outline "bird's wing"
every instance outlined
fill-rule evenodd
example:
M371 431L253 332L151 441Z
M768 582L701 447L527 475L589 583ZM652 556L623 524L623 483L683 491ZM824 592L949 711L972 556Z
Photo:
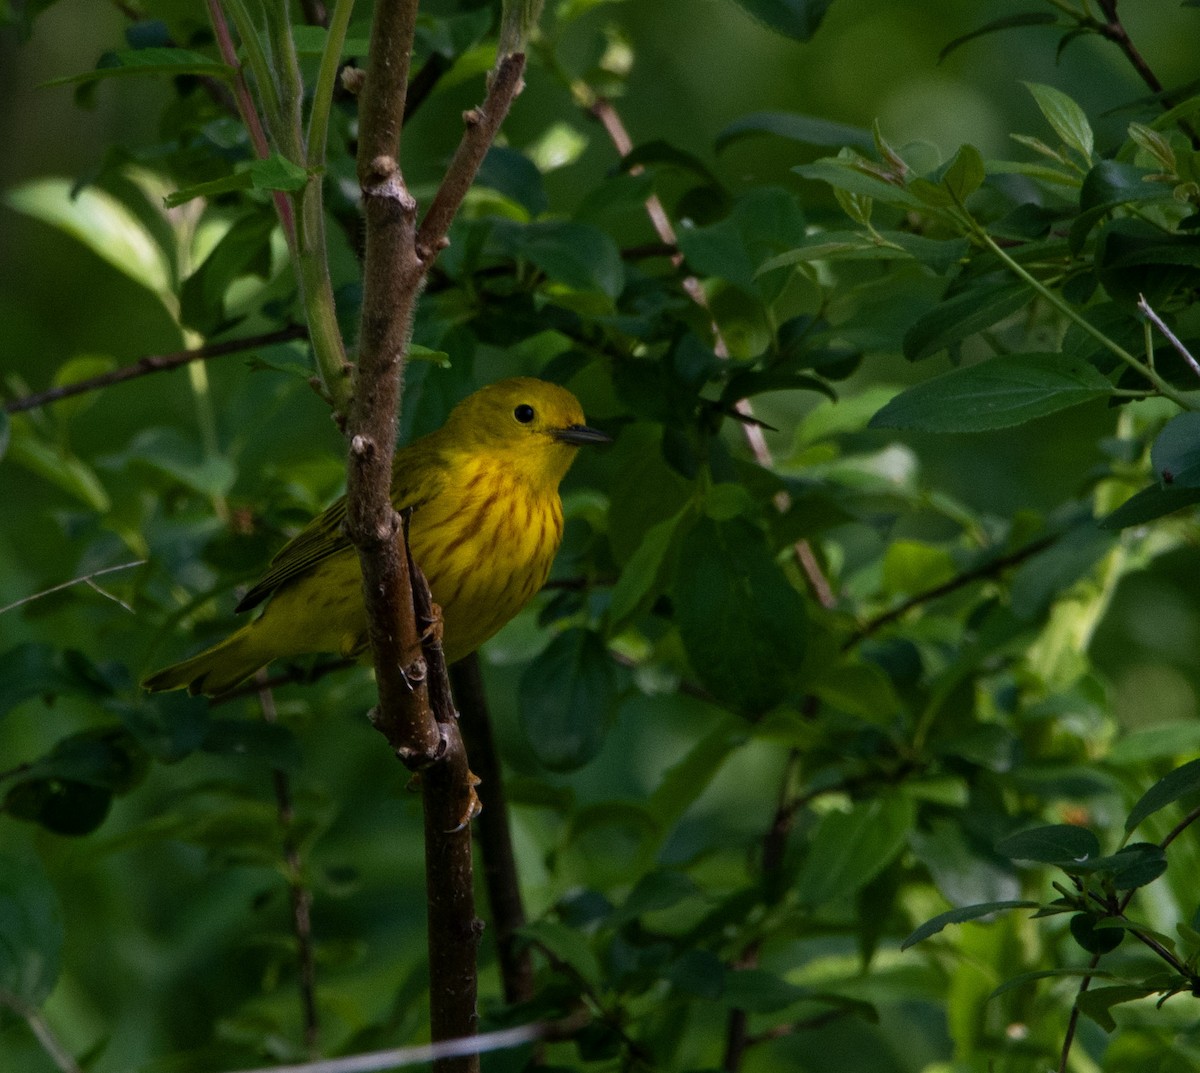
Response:
M353 550L353 546L345 532L346 500L343 496L315 518L274 556L267 571L240 601L235 610L241 612L254 608L283 585L309 572L318 564L333 556ZM415 509L438 493L442 482L440 460L422 455L412 456L407 449L397 453L391 492L392 502L397 510Z

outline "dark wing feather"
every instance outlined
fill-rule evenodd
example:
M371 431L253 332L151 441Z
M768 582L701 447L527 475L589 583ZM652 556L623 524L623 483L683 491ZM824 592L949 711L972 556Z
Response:
M246 594L235 608L236 613L255 608L283 585L309 572L318 564L331 557L353 550L353 545L345 533L346 501L344 495L313 520L272 558L268 570ZM398 452L392 485L392 502L397 510L415 509L438 493L442 483L440 457L432 452L413 455L410 447Z

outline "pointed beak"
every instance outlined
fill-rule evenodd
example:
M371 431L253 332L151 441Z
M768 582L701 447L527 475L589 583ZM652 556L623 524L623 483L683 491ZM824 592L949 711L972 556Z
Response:
M612 443L612 437L600 431L584 425L573 425L565 428L551 430L551 435L559 442L575 446Z

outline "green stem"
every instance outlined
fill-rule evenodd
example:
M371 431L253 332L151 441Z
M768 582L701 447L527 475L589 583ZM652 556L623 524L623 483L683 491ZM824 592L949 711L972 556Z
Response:
M1075 323L1121 361L1151 382L1158 393L1176 403L1181 409L1190 410L1200 409L1200 404L1176 389L1162 378L1157 372L1116 343L1077 312L1057 294L1048 288L1001 248L984 229L977 224L973 218L968 217L971 230L1008 268L1058 311Z
M336 0L313 95L307 135L307 164L310 169L324 168L330 114L340 60L350 18L355 0Z
M274 63L273 70L278 81L280 126L271 132L279 148L292 162L302 166L305 159L301 118L303 95L303 84L288 15L287 0L268 0L263 5Z
M274 136L282 126L282 111L278 92L271 71L271 67L258 35L258 30L242 0L224 0L237 29L248 64L254 76L267 125Z

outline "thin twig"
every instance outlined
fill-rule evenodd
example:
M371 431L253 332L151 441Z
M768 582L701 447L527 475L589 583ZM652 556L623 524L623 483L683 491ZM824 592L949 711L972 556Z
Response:
M4 408L9 413L22 412L80 394L100 389L152 373L172 370L194 361L211 359L255 348L303 338L307 335L306 328L290 325L284 328L252 337L207 344L200 347L161 355L145 356L130 366L124 366L106 373L14 399L5 403Z
M83 1073L82 1068L65 1046L58 1038L40 1010L15 994L5 990L0 990L0 1005L6 1006L25 1021L45 1052L62 1073Z
M1072 1005L1064 1037L1058 1068L1058 1073L1066 1073L1069 1056L1077 1028L1079 1016L1078 998L1088 990L1093 977L1087 974L1081 981L1075 1001ZM1092 957L1088 967L1089 972L1097 968L1101 955L1097 954Z
M924 604L954 592L974 582L997 576L1048 548L1059 539L1058 534L1041 538L1009 554L989 560L942 583L915 595L890 610L867 621L843 645L844 650L850 649L885 626L903 617L910 611Z
M292 928L297 947L297 979L300 994L304 1042L309 1054L315 1057L318 1052L319 1023L316 1002L315 961L311 917L312 893L303 880L303 866L295 834L295 813L289 776L282 768L272 768L272 779L282 837L282 846L288 886ZM272 691L266 684L266 670L261 668L255 677L263 719L268 725L278 724L278 715Z
M585 1010L557 1021L542 1022L423 1045L355 1055L307 1063L269 1066L237 1073L379 1073L384 1070L494 1052L521 1046L531 1042L570 1039L590 1020Z
M801 539L794 546L795 556L815 596L825 608L836 606L836 597L808 541ZM589 113L600 122L617 152L624 158L633 150L633 143L620 115L609 100L597 96L588 109ZM678 237L668 214L658 195L652 192L645 201L645 208L656 233L669 251L670 260L677 270L683 268L684 258L678 246ZM773 458L762 429L754 418L753 409L748 400L740 399L734 405L735 412L749 419L741 423L744 436L757 462L766 469L773 469ZM727 361L730 357L729 348L712 310L702 283L694 274L685 273L680 284L691 300L708 315L713 336L715 355ZM782 513L790 507L790 498L785 490L775 496L776 507ZM643 170L640 164L630 168L631 174L638 174Z
M31 602L81 583L89 584L94 578L115 572L137 567L146 564L144 559L103 568L58 584L34 594L22 598L0 608L0 614L4 613ZM112 595L99 590L104 595L111 599L116 599Z
M1189 366L1198 377L1200 377L1200 363L1190 352L1153 309L1142 294L1139 294L1137 307L1160 332Z

